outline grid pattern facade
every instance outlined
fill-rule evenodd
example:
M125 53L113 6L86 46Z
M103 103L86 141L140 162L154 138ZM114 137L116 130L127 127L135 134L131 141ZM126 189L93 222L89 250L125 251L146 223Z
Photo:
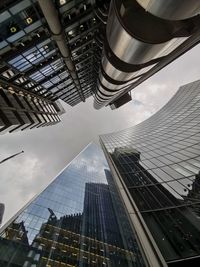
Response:
M193 257L199 262L200 248L200 223L199 219L200 211L200 182L199 178L200 170L200 80L181 87L174 96L164 107L151 117L145 121L131 128L122 131L101 136L100 141L110 157L110 164L113 164L120 174L126 187L137 207L138 211L142 216L152 235L165 259L169 265L179 261L188 260ZM190 266L188 265L183 265L183 261L179 266Z
M103 22L99 18L102 12L106 12L109 1L95 1L91 0L83 1L54 1L55 10L58 14L66 43L69 49L70 56L82 90L78 90L59 50L55 40L52 37L51 31L40 7L38 1L22 0L24 1L2 1L0 4L0 54L1 58L0 75L0 80L4 81L10 86L19 86L24 89L54 101L59 98L73 106L84 100L92 95L99 67L102 48L102 33L104 28L102 29Z
M23 91L17 93L10 88L6 91L2 86L0 89L0 134L7 132L15 132L21 130L31 129L46 126L57 124L60 120L58 114L59 108L55 103L39 98L35 95L32 95L21 92Z
M90 144L87 148L64 169L51 184L9 222L2 230L0 236L0 265L3 266L41 267L46 266L56 267L95 266L122 266L130 266L145 267L138 245L121 201L118 194L103 154L96 145Z

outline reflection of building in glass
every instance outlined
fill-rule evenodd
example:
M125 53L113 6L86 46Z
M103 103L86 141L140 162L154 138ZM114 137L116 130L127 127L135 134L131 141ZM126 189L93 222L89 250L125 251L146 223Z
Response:
M126 205L133 224L137 232L145 235L147 242L151 237L150 246L159 250L169 266L199 266L200 262L200 219L199 215L200 195L200 184L199 180L200 162L200 80L181 87L175 95L163 108L150 118L136 126L119 132L101 136L101 143L108 161L110 167ZM161 257L156 252L155 256ZM132 214L135 214L134 221ZM140 236L140 241L144 238Z
M30 248L27 236L27 232L25 228L24 223L22 220L20 223L14 222L11 223L6 229L3 234L0 238L0 266L13 266L14 263L15 265L16 266L23 266L26 255L30 252Z
M136 266L145 267L138 244L131 227L122 202L114 185L113 179L107 167L105 159L101 151L94 145L89 145L53 182L13 219L2 229L0 250L3 249L0 255L0 265L7 267L16 264L23 267L38 266L42 267L50 266L63 267L80 266L86 267L93 266L107 266L111 267L120 266ZM123 210L122 215L118 216L119 209ZM125 224L126 230L122 230ZM10 253L13 253L13 257L10 257Z
M99 247L100 255L105 257L105 262L107 261L108 266L128 266L127 260L131 261L135 256L127 250L121 249L124 247L122 238L119 226L117 221L116 214L114 209L110 191L108 184L92 183L87 183L85 189L84 207L83 214L83 228L82 226L84 236L86 236L94 240L97 239L96 249ZM101 266L102 262L98 262L97 266ZM104 247L104 251L101 252L103 246ZM100 243L102 246L99 246Z
M144 219L154 238L163 254L169 260L178 257L188 257L192 256L199 251L200 237L199 238L200 228L198 225L198 220L190 210L190 206L184 205L183 201L178 199L160 183L144 168L140 164L140 153L134 149L124 147L123 149L117 147L112 156L113 160L119 171L128 189ZM175 209L174 207L179 207L179 209ZM129 177L127 177L127 173L129 173ZM129 161L128 166L126 161Z
M118 225L116 220L115 211L114 212L111 196L107 184L91 183L87 183L86 186L85 196L84 203L84 210L83 214L84 218L84 231L86 235L94 238L97 235L98 239L109 244L118 245L122 245L122 241ZM89 215L93 214L93 216Z
M188 192L187 196L184 197L184 201L189 203L191 207L198 217L200 218L200 186L199 188L200 182L200 174L199 172L196 176L196 177L192 184L189 185L190 189ZM193 205L194 201L196 201L195 205Z

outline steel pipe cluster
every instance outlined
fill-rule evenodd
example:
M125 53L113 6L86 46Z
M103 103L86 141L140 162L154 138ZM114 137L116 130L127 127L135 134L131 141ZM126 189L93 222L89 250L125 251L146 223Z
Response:
M124 90L129 87L138 79L149 70L164 57L169 54L189 37L195 30L195 24L193 22L200 9L200 1L191 0L117 0L112 0L106 28L106 35L100 71L97 84L94 105L95 109L99 109L112 101Z

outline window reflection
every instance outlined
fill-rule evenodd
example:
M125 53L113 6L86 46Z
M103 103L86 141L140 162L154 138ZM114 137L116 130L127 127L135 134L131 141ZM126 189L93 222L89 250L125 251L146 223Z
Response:
M12 221L6 229L1 233L0 248L0 262L4 266L11 266L8 264L17 264L24 267L35 266L113 266L145 266L143 262L141 254L125 212L124 207L117 193L114 182L102 153L96 146L91 144L39 195L16 219Z
M200 237L199 239L200 232L199 217L200 199L199 195L200 189L200 176L199 172L193 179L191 176L192 174L185 171L184 172L176 169L181 174L177 180L173 180L172 177L160 169L155 169L151 172L147 171L140 161L140 152L134 148L128 147L119 147L114 149L114 151L111 156L137 206L161 251L167 260L173 260L180 257L190 257L196 255L199 251ZM189 176L186 180L185 176Z

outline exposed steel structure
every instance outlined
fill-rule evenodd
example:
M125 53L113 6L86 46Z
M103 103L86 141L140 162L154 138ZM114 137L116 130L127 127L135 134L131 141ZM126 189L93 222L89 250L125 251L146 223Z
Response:
M93 95L95 99L94 106L97 109L109 104L112 108L117 108L131 99L129 91L168 64L199 43L200 35L199 1L173 0L131 0L84 0L80 1L62 0L24 0L20 1L4 0L0 2L0 55L1 59L0 72L0 82L4 89L10 87L15 91L25 91L34 96L40 97L53 102L60 98L72 107Z
M108 18L104 43L104 48L101 63L101 69L99 73L95 98L94 107L98 109L113 102L121 95L123 100L123 95L173 60L199 42L200 38L200 33L199 29L200 21L199 15L200 7L199 1L147 1L141 0L133 1L113 0L110 6L110 10Z

